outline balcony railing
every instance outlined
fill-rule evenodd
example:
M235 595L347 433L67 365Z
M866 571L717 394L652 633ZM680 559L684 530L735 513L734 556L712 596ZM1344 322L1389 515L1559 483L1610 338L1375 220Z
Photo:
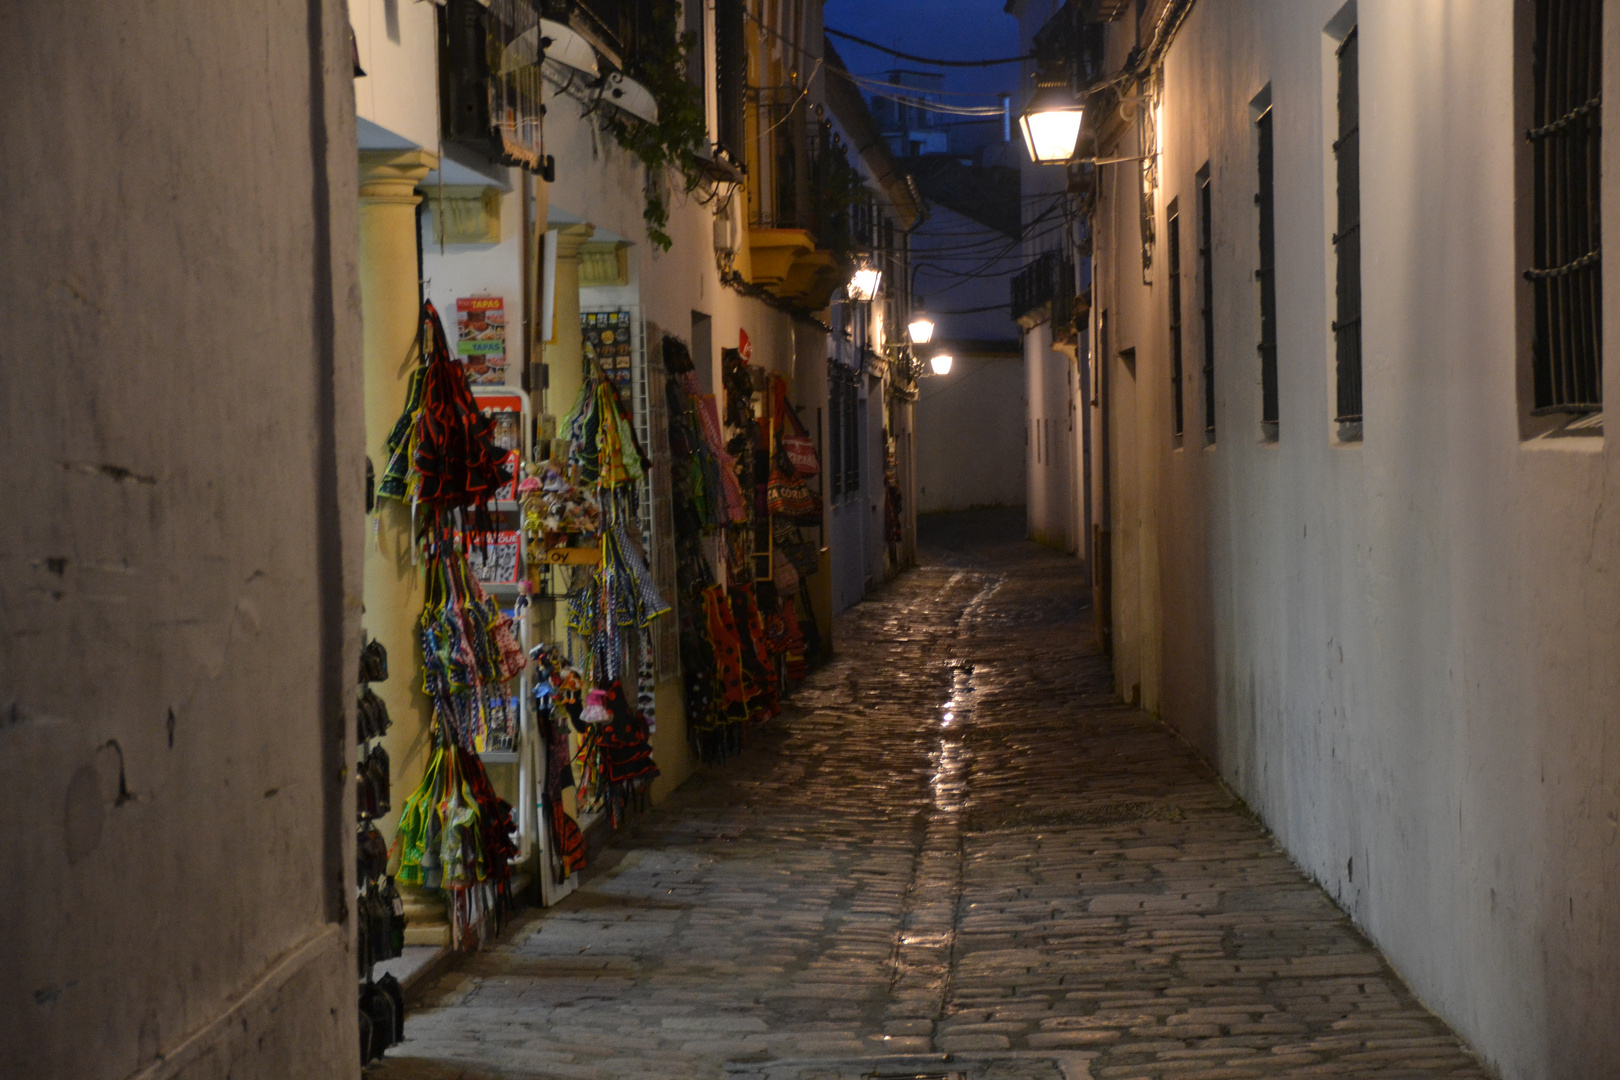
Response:
M801 229L813 235L819 248L846 257L857 245L863 194L859 177L842 150L833 144L826 129L809 118L802 102L791 106L762 105L759 111L761 122L760 153L768 156L768 169L752 169L761 182L751 226L768 229Z
M565 24L586 38L611 66L623 71L631 58L638 3L634 0L542 0L546 18Z
M1070 259L1055 252L1047 252L1039 256L1012 278L1010 315L1027 329L1050 319L1055 337L1067 332L1073 321L1074 264Z

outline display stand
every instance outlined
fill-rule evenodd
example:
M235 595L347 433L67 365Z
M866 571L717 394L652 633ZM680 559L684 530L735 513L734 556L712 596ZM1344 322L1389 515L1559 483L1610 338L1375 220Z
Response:
M522 600L521 584L526 563L526 547L516 486L524 476L524 464L532 454L532 411L528 394L511 386L471 386L481 412L497 415L500 444L511 452L509 463L514 475L512 490L486 504L499 533L515 537L515 558L510 575L504 572L505 563L474 569L484 589L504 607L513 609L519 629L519 639L525 650L535 644L534 614ZM517 768L513 803L518 813L518 867L534 867L538 877L545 877L536 861L543 829L539 828L535 807L537 798L534 748L538 742L532 715L530 672L526 669L515 681L519 720L516 743L509 749L485 749L478 754L486 768ZM519 876L514 876L514 893L518 892Z

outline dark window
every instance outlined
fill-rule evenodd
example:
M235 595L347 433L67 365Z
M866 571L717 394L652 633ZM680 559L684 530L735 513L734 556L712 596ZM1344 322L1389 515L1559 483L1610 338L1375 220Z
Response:
M715 0L716 38L716 81L718 116L717 143L738 163L745 161L745 107L747 84L747 45L744 21L744 0Z
M845 386L844 399L845 413L843 427L845 439L843 487L846 495L857 493L861 490L861 453L862 433L859 421L861 410L856 377L851 373Z
M829 468L832 498L836 503L843 496L843 383L836 368L829 368L828 444Z
M829 430L830 468L833 499L839 501L858 492L861 486L860 475L859 397L855 372L833 363L829 369Z
M1534 99L1533 128L1526 134L1532 146L1534 183L1533 267L1525 273L1534 295L1533 366L1535 409L1538 413L1593 412L1601 409L1600 127L1602 0L1537 0L1533 61Z
M1198 173L1198 203L1200 312L1203 336L1202 368L1204 397L1204 424L1206 433L1213 439L1216 431L1215 386L1215 332L1213 318L1213 283L1212 194L1209 167L1207 163Z
M1358 31L1352 27L1338 50L1338 137L1333 146L1337 167L1337 228L1333 237L1337 276L1337 309L1332 328L1335 335L1337 386L1336 421L1351 424L1362 420L1362 307L1359 165L1359 118Z
M539 66L528 64L509 69L492 66L491 58L537 31L541 12L531 0L508 0L492 6L471 0L452 0L439 11L439 58L440 124L445 142L455 143L491 161L542 173L545 161L543 135L544 91Z
M1258 189L1255 200L1259 210L1259 267L1256 272L1260 287L1260 340L1258 347L1261 363L1262 401L1262 423L1274 425L1278 423L1277 330L1277 314L1275 264L1275 230L1274 155L1272 111L1268 106L1256 122L1258 130Z
M686 54L686 71L689 80L701 90L707 87L709 74L706 64L705 47L704 4L689 2L684 5L685 17L684 33L692 38L692 47ZM701 103L706 107L706 99Z
M1179 234L1179 213L1177 200L1172 200L1167 211L1168 285L1170 371L1172 398L1172 433L1177 436L1183 435L1184 426L1181 272Z

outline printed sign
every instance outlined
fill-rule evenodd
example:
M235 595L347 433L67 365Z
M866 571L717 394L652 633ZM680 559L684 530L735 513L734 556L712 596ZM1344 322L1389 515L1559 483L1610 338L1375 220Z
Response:
M476 296L460 298L456 301L457 315L457 354L465 364L471 384L500 385L506 382L506 333L504 301L501 297Z
M632 412L632 353L633 343L630 311L626 310L581 312L581 323L584 345L587 356L593 356L606 374L613 380L619 391L620 399L627 415Z
M591 547L587 548L559 547L547 550L544 555L545 562L552 565L596 565L600 563L600 548Z
M486 585L496 584L515 585L521 580L520 565L520 537L517 531L504 530L493 533L485 544L471 543L467 545L468 564L477 580Z

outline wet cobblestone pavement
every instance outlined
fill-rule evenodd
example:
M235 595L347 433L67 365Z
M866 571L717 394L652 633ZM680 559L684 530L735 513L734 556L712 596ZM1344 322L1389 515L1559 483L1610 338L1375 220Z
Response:
M481 1080L494 1077L797 1080L958 1074L976 1080L1292 1077L1485 1077L1448 1028L1417 1003L1383 960L1194 756L1152 719L1118 703L1092 641L1081 565L1016 539L1021 520L981 513L933 523L924 562L842 620L836 661L815 674L742 759L706 771L620 836L577 895L512 927L501 943L438 979L408 1020L407 1040L367 1075L388 1080Z

